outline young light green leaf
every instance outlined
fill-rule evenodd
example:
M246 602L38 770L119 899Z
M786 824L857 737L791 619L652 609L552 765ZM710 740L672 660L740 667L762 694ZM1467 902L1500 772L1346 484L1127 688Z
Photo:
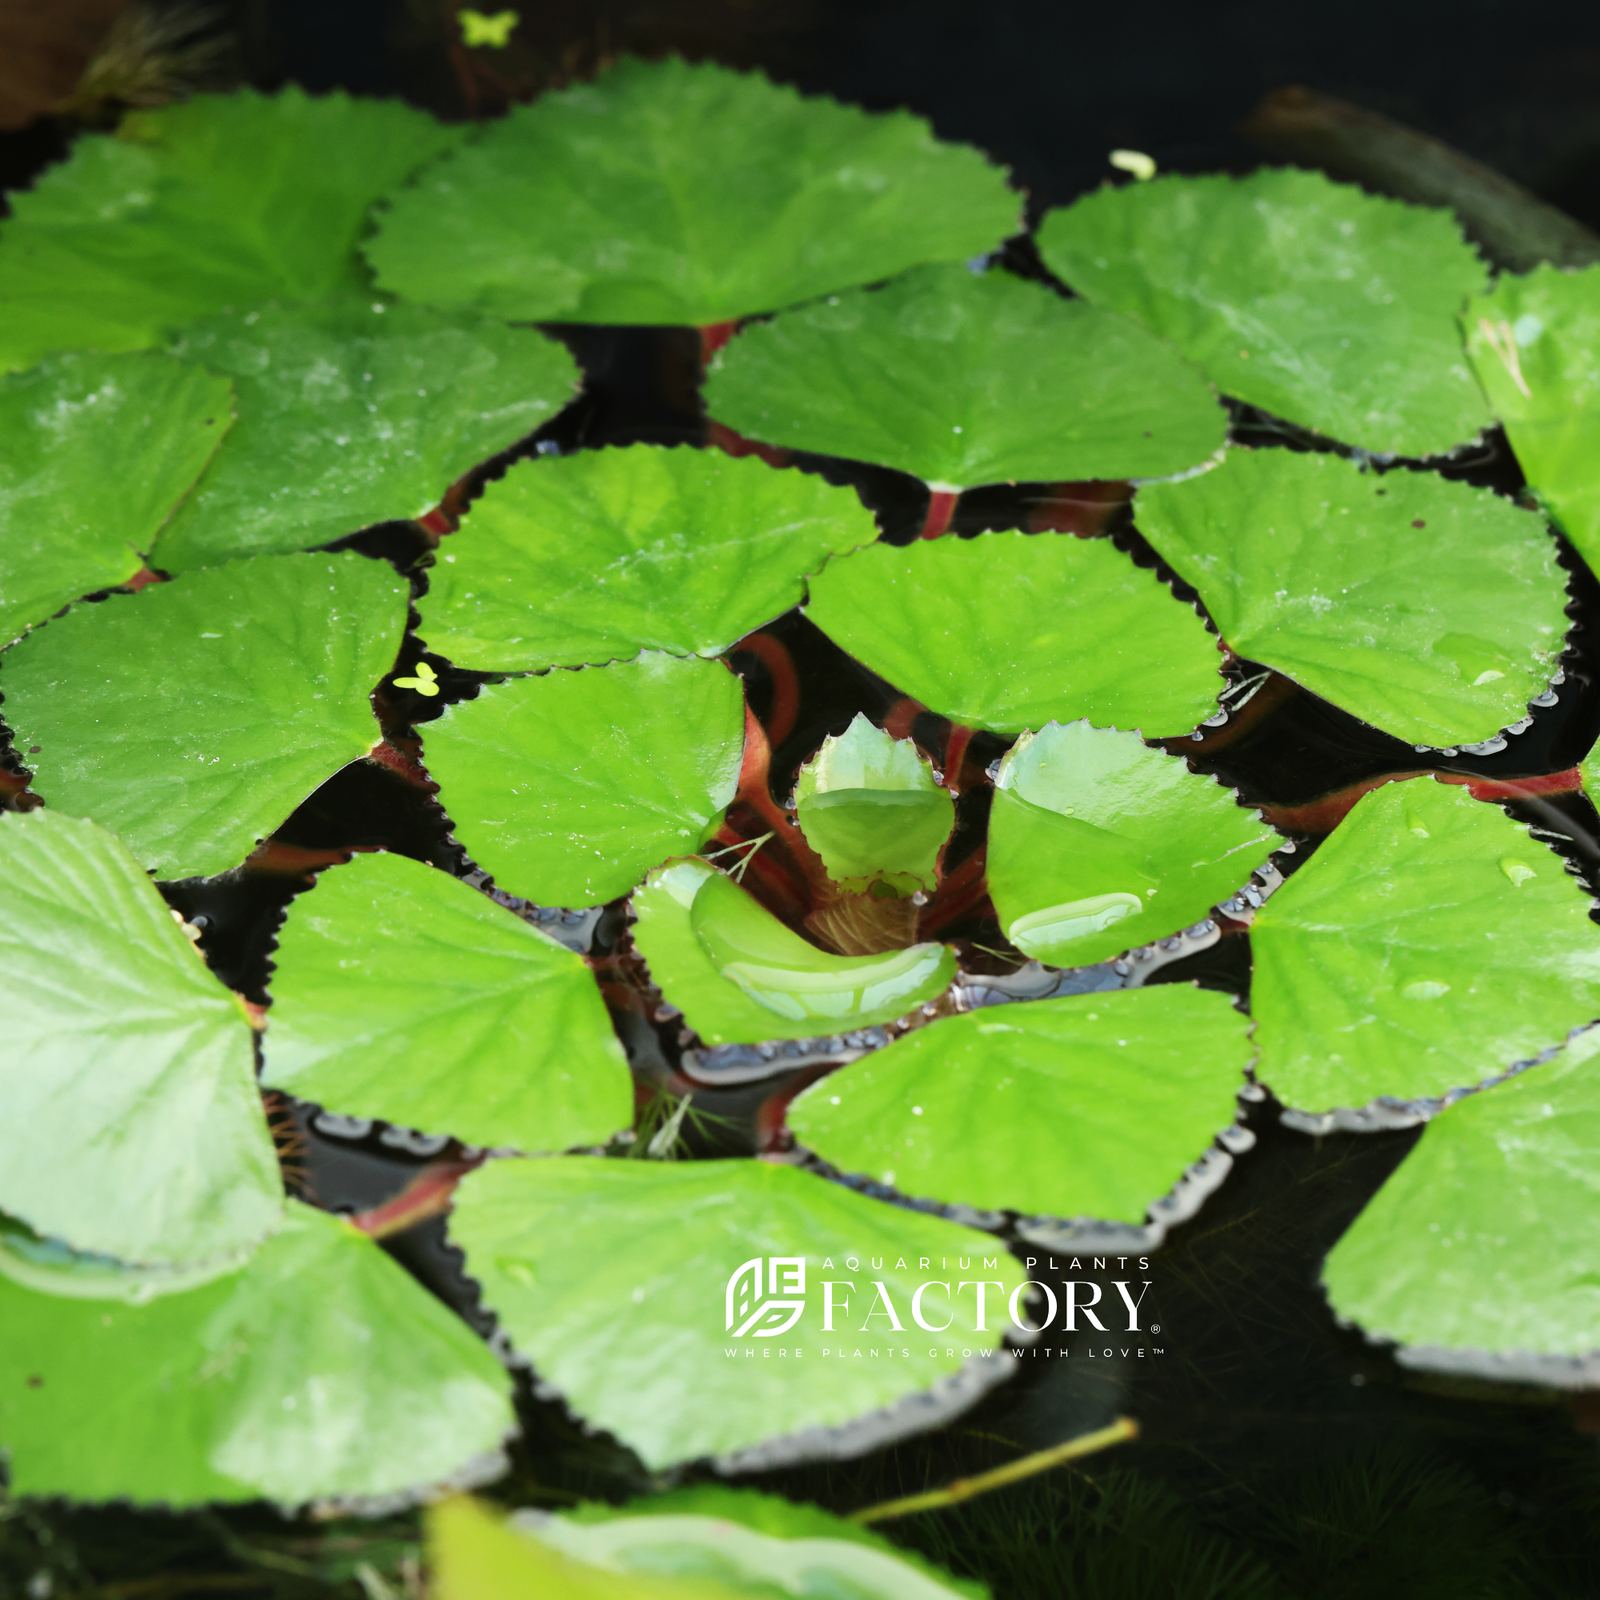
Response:
M140 570L161 526L204 468L232 419L230 383L153 353L105 357L67 355L0 379L0 647L87 593L125 583Z
M874 115L709 63L624 59L590 83L547 94L486 127L473 143L422 171L415 183L394 196L366 250L382 284L413 300L477 309L512 320L706 325L772 309L891 275L921 261L966 259L994 247L1017 227L1019 198L977 151L935 140L925 122L903 111Z
M247 1250L278 1225L283 1186L256 1087L250 1026L240 1003L211 976L145 874L115 837L90 823L42 809L0 819L0 1013L5 1019L6 1050L0 1060L0 1207L32 1228L80 1250L145 1264L193 1263Z
M0 1445L8 1452L11 1493L175 1507L269 1499L291 1508L319 1498L390 1496L428 1488L457 1474L486 1476L514 1423L507 1375L482 1340L346 1220L291 1201L284 1225L241 1269L186 1293L165 1294L142 1305L38 1293L0 1276L0 1324L5 1330L7 1383L0 1387Z
M375 854L323 872L314 890L293 902L277 946L263 1081L339 1114L380 1119L405 1127L452 1134L466 1143L540 1151L600 1142L632 1121L633 1096L627 1064L595 982L583 959L473 888L434 868L391 854Z
M1223 447L1226 419L1201 372L1134 320L993 270L977 275L958 263L916 268L879 289L850 291L747 328L722 352L707 381L710 414L745 436L800 450L873 462L908 472L946 490L1011 480L1111 480L1167 474L1195 466Z
M791 1105L788 1121L798 1140L830 1162L922 1198L1046 1216L1143 1224L1148 1207L1166 1195L1233 1116L1249 1057L1248 1024L1225 995L1184 985L1080 995L973 1012L932 1023L824 1078Z
M1528 701L1545 691L1567 631L1565 579L1542 519L1491 492L1411 470L1372 475L1333 455L1236 450L1215 470L1181 483L1147 485L1139 490L1134 509L1139 528L1182 578L1194 585L1229 648L1275 669L1334 704L1410 743L1440 746L1482 742L1525 715Z
M156 345L165 332L214 313L266 300L303 301L365 286L368 276L355 250L373 202L424 161L459 142L462 133L396 101L308 95L292 85L269 97L245 90L127 115L114 135L84 134L66 161L46 171L32 189L11 196L12 217L0 225L0 303L8 308L0 333L0 369L26 366L56 349L130 350Z
M1001 762L990 817L986 876L1005 937L1027 956L1061 967L1092 964L1196 923L1242 885L1276 842L1276 834L1214 781L1191 773L1182 760L1150 748L1135 735L1097 728L1082 720L1064 727L1054 722L1020 740Z
M744 744L740 681L719 663L648 653L631 662L574 672L560 671L485 687L473 701L451 707L426 730L425 759L460 839L473 859L509 891L548 905L582 906L602 903L631 890L650 867L673 855L695 850L715 830L736 789Z
M275 554L325 543L379 522L420 516L438 504L453 481L471 466L507 448L555 415L577 387L577 368L563 347L537 332L409 306L390 306L352 297L313 307L253 310L211 320L187 329L173 347L182 359L234 378L240 418L205 476L161 537L154 561L169 572L241 555Z
M1317 851L1257 914L1250 934L1254 965L1250 1007L1257 1021L1258 1077L1286 1104L1310 1111L1362 1106L1378 1096L1411 1100L1475 1085L1542 1051L1573 1028L1600 1016L1600 946L1584 894L1564 871L1560 859L1494 805L1473 800L1464 789L1418 780L1389 784L1364 797Z
M515 1348L588 1424L612 1432L653 1470L708 1455L728 1461L766 1441L805 1430L795 1454L827 1454L831 1430L955 1376L969 1352L995 1351L1008 1297L1024 1284L1020 1267L994 1239L936 1217L882 1204L791 1166L748 1160L660 1163L574 1158L494 1161L467 1176L458 1190L449 1232ZM902 1353L892 1360L826 1360L819 1350L867 1348L887 1339ZM913 1319L912 1295L933 1272L916 1270L922 1256L947 1266L918 1302L921 1321ZM806 1355L780 1358L766 1342L791 1333ZM971 1285L994 1271L995 1297ZM770 1347L774 1357L747 1360L743 1350Z
M644 648L713 656L804 599L804 575L819 570L830 555L846 553L877 538L876 525L853 491L796 471L775 471L754 456L736 460L716 452L634 446L517 463L474 504L441 552L421 606L421 630L431 647L466 668L501 671L594 663L629 657Z
M851 892L888 892L902 896L935 888L938 858L954 824L954 802L948 790L942 788L910 739L895 739L858 713L842 736L826 738L817 755L800 769L795 792L796 815L807 842L821 857L829 877Z
M1600 265L1571 273L1545 264L1525 276L1502 274L1489 295L1470 301L1462 318L1468 355L1528 481L1549 512L1592 567L1600 566Z
M1137 568L1107 540L1053 534L990 533L971 540L948 537L899 549L882 543L830 564L812 583L807 615L843 648L905 693L952 720L1012 734L1056 720L1085 716L1099 725L1139 728L1149 737L1184 734L1215 709L1220 680L1216 645L1193 610L1179 603L1153 573Z
M1037 238L1050 269L1090 301L1138 318L1197 363L1224 392L1292 422L1372 452L1419 456L1438 454L1474 436L1491 420L1462 354L1455 318L1467 296L1484 291L1487 272L1451 214L1377 196L1307 170L1265 169L1248 176L1169 177L1098 191L1045 218Z
M368 694L395 660L405 625L407 587L387 565L348 553L253 558L78 608L25 638L0 660L6 715L36 774L33 787L53 806L89 815L117 831L142 863L164 878L211 875L236 865L318 785L378 742Z

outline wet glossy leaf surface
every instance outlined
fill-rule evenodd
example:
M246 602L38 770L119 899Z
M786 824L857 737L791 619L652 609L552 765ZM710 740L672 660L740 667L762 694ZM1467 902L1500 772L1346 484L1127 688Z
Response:
M1475 1085L1560 1042L1572 1028L1600 1017L1600 932L1588 917L1589 897L1563 870L1561 859L1492 804L1473 800L1463 789L1419 779L1387 785L1362 799L1332 835L1257 915L1251 932L1258 1078L1286 1104L1310 1111L1361 1106L1379 1096L1409 1100Z
M632 1121L632 1087L624 1055L595 982L583 959L480 892L436 869L392 854L364 855L320 875L314 892L297 898L279 935L263 1081L341 1115L381 1119L405 1128L453 1135L465 1143L539 1151L601 1142Z
M137 859L165 879L212 874L236 865L323 780L373 747L380 736L367 697L394 662L405 624L407 587L387 565L350 554L262 557L191 574L95 605L84 605L30 635L0 658L6 716L35 771L34 789L51 805L92 817L121 834Z
M1240 655L1275 668L1325 699L1407 742L1443 746L1482 742L1527 714L1527 703L1548 686L1566 633L1566 579L1541 518L1485 490L1402 469L1377 476L1331 455L1234 450L1220 467L1190 481L1141 487L1134 505L1139 528L1180 576L1195 586L1226 643Z
M431 575L420 630L431 646L462 667L499 671L606 662L652 648L683 654L715 655L804 599L804 575L877 537L876 525L853 491L796 471L776 471L753 457L735 460L718 452L636 446L517 463L468 511L459 534L445 541Z
M1379 197L1308 171L1269 168L1245 177L1169 177L1098 191L1045 218L1038 235L1041 254L1055 273L1090 301L1138 318L1198 364L1222 391L1292 422L1369 451L1414 456L1437 454L1474 437L1491 420L1461 350L1456 318L1467 296L1483 291L1487 271L1450 213Z
M462 844L504 889L546 905L596 905L630 891L650 868L670 856L696 850L715 827L735 791L743 746L743 711L739 680L718 662L646 653L636 661L487 685L473 701L452 708L425 729L424 757Z
M572 1157L552 1160L495 1161L464 1179L449 1229L516 1349L585 1422L612 1432L652 1469L709 1455L721 1457L800 1430L816 1430L812 1454L826 1450L826 1431L927 1388L963 1366L962 1350L999 1352L999 1334L979 1331L975 1292L934 1287L920 1301L929 1324L951 1323L932 1348L908 1315L921 1257L949 1264L951 1278L998 1273L986 1325L1003 1326L1002 1299L1022 1284L1022 1270L992 1238L938 1218L886 1206L792 1167L748 1160L657 1163ZM893 1360L824 1359L819 1352L890 1343L910 1352ZM836 1281L832 1297L836 1332L824 1334L823 1279ZM763 1281L752 1290L736 1276L754 1257L762 1258ZM771 1257L803 1257L805 1265L780 1263L776 1277L766 1271ZM784 1345L805 1347L804 1357L776 1355ZM805 1306L791 1322L793 1299Z
M184 1263L229 1256L254 1245L276 1226L282 1209L281 1179L255 1084L251 1030L241 1005L212 977L148 879L116 838L91 823L43 810L0 817L0 1004L5 1040L0 1077L0 1207L38 1231L86 1251L137 1263Z

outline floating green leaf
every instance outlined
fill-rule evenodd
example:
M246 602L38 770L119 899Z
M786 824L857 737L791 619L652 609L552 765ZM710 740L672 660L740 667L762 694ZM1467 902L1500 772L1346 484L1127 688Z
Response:
M851 892L880 892L905 896L935 887L939 856L954 824L954 803L948 790L942 788L910 739L896 740L858 713L842 736L827 738L816 756L801 768L795 790L797 819L807 842L821 857L829 877Z
M484 1343L368 1238L342 1219L291 1201L283 1228L240 1269L201 1287L131 1306L111 1293L101 1300L38 1293L0 1276L0 1324L5 1330L4 1382L0 1386L0 1444L8 1454L12 1494L178 1506L268 1498L290 1507L323 1497L385 1496L427 1487L493 1460L514 1424L507 1376Z
M804 575L818 570L831 554L846 553L877 538L876 524L853 492L800 472L774 470L753 456L736 460L715 452L635 446L518 463L473 506L433 567L420 628L431 646L461 666L482 670L512 670L606 662L647 648L687 654L715 655L804 599Z
M153 353L115 356L61 356L29 371L0 377L0 647L84 594L125 583L140 570L158 531L201 472L232 419L232 400L228 382Z
M233 556L282 553L328 542L378 522L419 516L436 506L457 476L540 427L572 396L579 373L565 349L536 331L354 297L315 307L253 310L217 318L188 329L173 346L182 359L234 378L240 418L200 484L162 535L155 561L167 571L215 563Z
M807 614L829 637L899 689L958 722L1015 734L1050 720L1083 716L1100 725L1140 728L1148 737L1184 734L1215 709L1219 680L1217 650L1194 611L1178 602L1152 572L1138 569L1107 540L1058 535L991 533L971 540L948 537L901 549L880 543L832 564L812 582Z
M11 196L12 218L0 226L0 300L8 309L0 335L0 369L27 366L49 351L63 348L134 349L155 345L166 331L220 311L266 300L312 300L334 291L363 288L368 276L355 251L373 201L427 159L460 141L462 133L396 101L308 95L292 86L270 97L244 91L128 115L114 135L83 134L67 161L46 171L31 190Z
M936 1217L890 1207L791 1166L747 1160L654 1163L573 1157L492 1162L462 1180L449 1230L515 1348L587 1423L613 1433L653 1469L708 1455L726 1458L782 1435L815 1430L805 1454L827 1453L828 1431L955 1375L969 1353L996 1358L1007 1298L1024 1284L1020 1267L994 1239ZM938 1264L937 1277L912 1311L914 1292L935 1272L917 1270L922 1257ZM994 1271L997 1296L971 1286ZM898 1352L891 1360L864 1353L888 1345Z
M917 268L880 289L850 291L745 329L723 352L707 381L707 405L713 416L745 435L781 446L897 467L945 490L1010 480L1106 480L1155 476L1191 468L1223 447L1226 419L1201 373L1138 322L995 270L976 275L960 264Z
M1082 720L1066 727L1053 723L1019 741L1001 762L990 816L987 873L991 895L1006 937L1028 956L1058 966L1085 966L1196 923L1240 887L1271 848L1276 834L1214 781L1191 774L1182 760L1147 747L1136 735L1097 728Z
M147 877L117 839L93 824L50 811L32 811L0 820L0 1004L6 1043L0 1070L0 1206L38 1231L83 1250L136 1263L182 1263L229 1256L252 1246L276 1226L282 1207L281 1178L255 1084L251 1031L241 1004L214 980Z
M632 1120L632 1089L626 1061L591 973L581 958L459 879L399 856L378 853L322 873L314 892L295 900L278 944L263 1081L339 1114L382 1119L404 1127L452 1134L468 1143L539 1151L600 1142Z
M405 625L407 587L387 565L349 554L262 557L192 574L73 611L33 633L0 658L6 715L36 774L33 786L51 805L90 815L120 833L139 860L165 878L214 874L235 865L330 774L366 753L378 739L367 696L395 659Z
M1572 273L1546 265L1525 276L1501 275L1490 294L1470 302L1463 317L1467 350L1477 376L1502 424L1530 486L1592 567L1600 565L1600 265Z
M988 1008L935 1022L813 1084L789 1109L789 1126L801 1142L838 1167L867 1175L917 1197L1052 1217L1143 1223L1149 1206L1167 1194L1223 1127L1231 1125L1249 1057L1248 1024L1225 995L1184 985L1167 985Z
M1017 227L1019 198L977 151L936 141L926 123L904 111L873 115L708 63L624 59L591 83L544 95L485 128L475 142L424 170L415 183L395 196L366 250L381 283L412 299L445 306L472 307L512 320L705 325L781 307L837 289L887 277L923 260L963 260L994 247Z
M1196 589L1227 644L1238 654L1275 668L1318 695L1408 742L1444 746L1485 741L1520 718L1551 678L1566 630L1564 577L1541 519L1491 492L1419 472L1364 473L1339 457L1277 450L1233 451L1217 469L1185 482L1141 487L1135 502L1137 524L1164 558Z
M945 946L927 942L879 955L843 957L821 950L790 930L743 889L701 859L679 860L653 873L632 901L637 920L633 935L657 985L707 1044L809 1037L893 1021L941 994L955 977L955 955Z
M1449 212L1407 205L1300 169L1268 169L1246 176L1171 177L1100 190L1045 218L1038 235L1041 253L1054 272L1092 302L1137 317L1199 365L1223 391L1290 421L1373 452L1418 456L1440 453L1474 436L1491 421L1462 354L1456 318L1466 298L1485 289L1486 270Z
M486 685L475 700L451 708L426 731L425 758L460 838L471 856L506 889L544 904L576 906L603 903L632 889L650 867L673 855L695 850L714 831L735 792L742 754L743 718L740 682L719 663L645 652L634 662Z
M1600 1016L1600 942L1583 893L1563 870L1561 860L1498 809L1455 787L1411 779L1369 793L1255 918L1251 935L1254 969L1250 1004L1257 1021L1258 1076L1284 1103L1310 1111L1363 1105L1377 1097L1415 1099L1477 1084L1559 1041L1570 1029Z

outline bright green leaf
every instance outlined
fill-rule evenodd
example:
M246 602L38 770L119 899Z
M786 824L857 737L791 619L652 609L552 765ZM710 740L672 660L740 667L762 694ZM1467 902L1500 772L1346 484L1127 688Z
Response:
M452 1134L466 1143L540 1151L600 1142L632 1121L632 1080L597 987L583 960L482 893L440 871L396 855L376 853L323 872L314 891L293 901L277 947L263 1081L339 1114L384 1119L399 1126Z
M146 876L117 838L88 822L43 809L0 819L0 1014L6 1021L0 1066L0 1207L38 1231L82 1250L137 1263L183 1263L227 1256L252 1246L276 1226L282 1207L282 1182L256 1088L251 1030L241 1005L213 977Z
M710 414L747 436L790 448L872 462L911 473L944 490L1012 480L1107 480L1155 476L1191 468L1223 447L1226 418L1201 373L1138 322L995 270L976 275L960 264L917 268L880 289L851 291L746 328L722 353L707 382Z
M0 1388L0 1444L8 1453L12 1494L178 1506L267 1498L292 1507L323 1497L385 1496L429 1487L455 1474L487 1476L513 1423L509 1378L484 1343L368 1238L342 1219L291 1201L284 1225L241 1269L196 1289L131 1306L112 1294L101 1300L40 1294L0 1276L0 1324L7 1381Z
M1141 487L1134 505L1139 528L1182 578L1194 585L1227 644L1238 654L1275 668L1318 695L1408 742L1438 746L1482 742L1526 715L1528 701L1543 692L1555 667L1567 628L1565 579L1542 519L1487 490L1404 469L1374 476L1335 456L1275 450L1233 451L1217 469L1185 482Z
M877 537L876 525L853 491L795 471L775 471L753 456L737 460L715 452L634 446L517 463L474 504L432 569L420 627L430 646L465 668L500 671L605 662L647 649L713 656L804 599L803 575Z
M1473 800L1464 788L1412 780L1387 785L1368 795L1256 915L1251 934L1254 969L1250 1006L1257 1021L1258 1077L1286 1104L1309 1111L1362 1106L1379 1096L1413 1100L1475 1085L1536 1054L1600 1014L1600 932L1588 916L1589 901L1553 853L1492 804Z
M139 860L165 878L210 875L236 865L321 782L378 742L368 695L395 660L405 625L407 587L387 565L350 554L264 557L228 564L74 610L29 635L0 659L6 715L36 774L33 787L52 805L91 816L120 833Z
M675 854L696 850L715 828L735 792L742 757L743 717L740 681L719 663L647 653L635 661L574 672L562 670L485 687L473 701L451 707L426 729L425 760L465 849L504 889L547 905L583 906L605 902L633 889L649 868Z
M591 83L548 94L486 126L475 142L429 167L393 198L366 250L381 283L407 297L436 305L471 307L512 320L705 325L781 307L838 289L887 277L923 260L963 260L994 247L1017 227L1019 198L978 151L936 141L926 123L902 110L874 115L712 64L624 59Z
M1220 683L1217 649L1194 611L1178 602L1152 572L1137 568L1107 540L1050 534L992 533L971 540L949 537L902 548L879 544L831 564L812 584L807 614L830 638L900 690L955 721L1013 734L1048 722L1085 716L1099 725L1141 729L1149 737L1183 734L1214 710Z
M1132 734L1097 728L1081 720L1066 727L1053 723L1019 741L1001 763L990 816L987 877L1002 929L1013 945L1035 959L1062 967L1092 964L1192 925L1240 887L1276 841L1276 834L1213 780L1191 774L1182 760L1150 748Z
M233 556L282 553L328 542L379 522L420 516L438 504L456 477L535 430L571 398L579 373L564 348L537 332L409 306L389 306L352 298L330 304L232 314L188 329L173 346L182 359L234 378L240 417L209 470L162 536L154 561L168 571L216 563Z
M746 1160L657 1163L570 1157L495 1161L467 1176L458 1190L449 1232L515 1348L588 1424L611 1432L653 1469L709 1455L725 1458L791 1432L835 1428L925 1389L963 1368L963 1351L996 1350L994 1379L1000 1378L999 1331L1006 1326L1006 1299L1024 1283L1019 1265L993 1238L933 1216L891 1207L788 1165ZM924 1321L939 1329L933 1346L910 1312L913 1293L933 1273L916 1271L923 1256L950 1267L919 1301ZM820 1350L867 1348L886 1339L910 1352L890 1360L824 1359ZM954 1285L994 1275L994 1293ZM825 1331L824 1300L831 1292L835 1332ZM776 1338L805 1355L777 1357ZM774 1349L773 1357L744 1358L745 1348ZM805 1453L826 1453L825 1438Z
M1053 272L1092 302L1138 318L1196 362L1224 392L1302 426L1372 452L1417 456L1440 453L1477 435L1491 420L1461 350L1456 318L1464 300L1485 288L1486 270L1449 212L1413 206L1297 169L1264 169L1248 176L1168 177L1096 192L1046 217L1038 233L1040 251Z

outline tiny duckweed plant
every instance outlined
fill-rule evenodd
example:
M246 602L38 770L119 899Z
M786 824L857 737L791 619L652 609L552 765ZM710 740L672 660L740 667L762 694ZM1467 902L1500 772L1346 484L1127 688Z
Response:
M946 1422L1017 1369L1006 1356L1069 1319L1026 1247L1157 1249L1250 1148L1249 1105L1307 1131L1428 1124L1416 1148L1326 1260L1333 1310L1413 1367L1577 1386L1597 1378L1600 934L1567 859L1589 767L1566 607L1600 541L1600 272L1492 276L1450 217L1296 171L1110 183L1019 236L1023 200L1000 169L904 113L872 115L718 67L629 60L484 127L446 128L396 104L299 93L200 98L82 138L0 227L0 678L6 746L0 848L0 1442L12 1494L172 1507L257 1500L381 1512L496 1480L533 1405L557 1402L667 1494L503 1522L470 1498L444 1500L429 1525L439 1595L763 1593L799 1563L852 1595L950 1597L979 1591L818 1510L707 1480L853 1455ZM698 329L706 444L585 446L584 323ZM378 1189L342 1202L306 1155L345 1139L385 1157ZM824 1361L809 1347L879 1329L894 1360ZM349 800L380 781L420 819L408 833ZM1273 754L1289 700L1324 732ZM871 487L892 479L926 518L896 519ZM256 898L254 945L216 910Z

